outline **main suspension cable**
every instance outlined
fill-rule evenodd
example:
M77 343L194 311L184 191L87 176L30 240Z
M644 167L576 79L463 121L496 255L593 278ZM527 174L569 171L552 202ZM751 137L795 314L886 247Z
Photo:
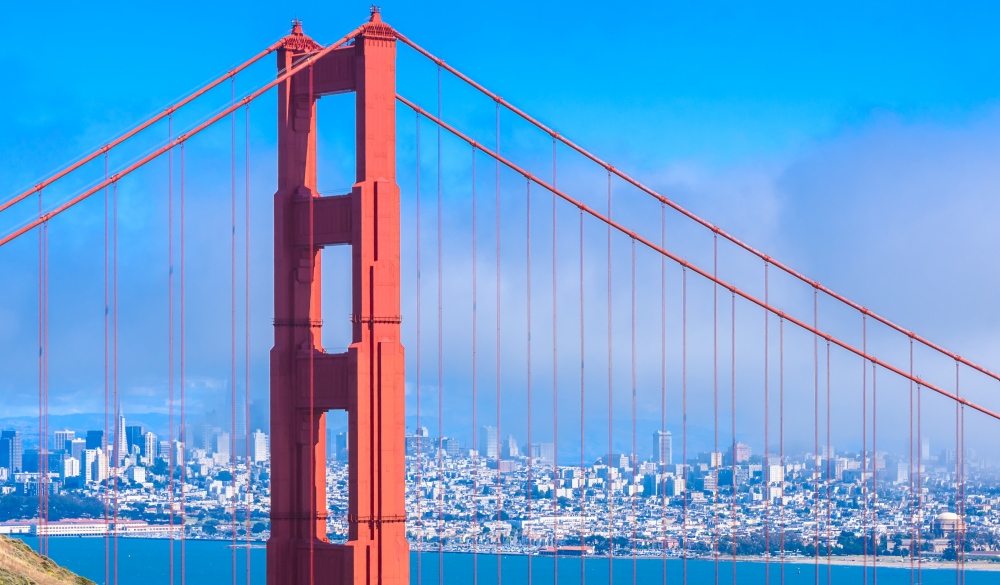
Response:
M498 168L501 163L508 168L529 179L536 184L555 193L561 198L628 237L633 238L647 247L667 257L677 264L722 287L735 292L739 296L808 332L815 334L864 359L875 363L879 366L905 379L909 379L939 394L976 410L992 418L1000 420L1000 414L969 401L915 376L911 376L904 371L837 338L828 333L817 330L807 323L786 313L739 288L720 279L633 231L616 221L558 189L498 153L483 151L495 158ZM435 117L406 98L397 94L396 99L471 145L479 144L457 129Z

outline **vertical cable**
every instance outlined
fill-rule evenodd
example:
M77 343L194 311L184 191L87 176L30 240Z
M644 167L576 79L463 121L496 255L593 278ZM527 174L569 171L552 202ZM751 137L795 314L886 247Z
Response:
M877 471L878 467L877 462L877 407L876 364L872 361L872 444L873 448L872 503L873 558L873 583L877 584L878 537L877 528Z
M438 382L437 386L438 418L438 490L437 499L438 523L437 531L438 537L438 571L439 585L443 585L444 560L443 553L443 496L444 492L443 441L443 427L442 423L443 407L443 311L442 215L442 130L439 123L437 129L437 254L437 298L438 302L437 321L437 366ZM441 65L437 66L437 119L442 120L442 116Z
M586 516L586 502L587 480L585 470L585 356L585 273L584 238L584 219L582 208L579 212L579 261L580 323L580 452L581 474L583 482L581 488L580 503L582 516ZM585 585L585 555L581 553L580 564L580 585ZM587 547L584 523L580 522L580 538L581 546Z
M612 500L611 477L611 470L613 451L612 419L613 407L612 401L613 385L613 356L612 349L613 316L612 309L613 305L612 282L612 228L609 222L607 229L608 267L608 304L608 399L608 483L607 487L608 515L609 526L614 526L614 512ZM612 218L612 180L610 171L608 171L607 184L608 219ZM614 538L609 538L609 584L613 583Z
M631 386L631 409L632 437L631 466L632 474L630 491L637 490L635 483L638 463L636 444L636 331L636 293L635 278L636 274L635 261L635 239L631 238L631 245ZM633 585L635 585L637 578L637 565L636 546L638 522L634 519L633 526L631 547L632 561ZM632 509L632 516L637 519L637 491L630 494Z
M917 388L917 438L920 449L920 459L917 466L917 485L916 489L917 499L917 509L922 510L922 475L923 457L922 430L921 387L918 383ZM917 554L917 584L922 583L922 557L921 546L922 534L921 532L922 524L917 526L917 542L916 546Z
M474 445L478 428L476 418L476 394L477 368L478 362L476 358L477 340L476 328L479 322L476 307L479 298L476 291L478 271L476 255L476 147L472 146L472 153L472 440ZM472 492L477 495L472 500L472 581L474 585L479 582L479 456L478 451L472 469Z
M869 537L867 528L868 518L868 500L869 496L867 488L867 465L868 461L867 448L867 367L866 360L862 358L863 392L862 424L863 423L862 467L863 527L862 537L863 553L863 583L867 585L868 578L867 563ZM867 356L867 339L866 316L862 314L863 336L863 353Z
M181 585L186 583L186 453L188 440L186 422L186 278L185 271L186 265L185 200L185 148L186 142L182 142L180 153L180 289L180 383L181 405L180 413L181 425L179 452L171 455L178 458L181 470L180 500L181 538L181 568L180 573Z
M43 398L45 381L44 362L44 327L45 311L44 307L45 283L45 222L38 228L38 426L38 437L39 445L37 459L38 480L37 485L38 543L39 553L45 556L44 505L44 482L43 475L45 451L43 447L45 434ZM39 189L38 196L38 218L43 220L43 192ZM13 461L10 469L13 471Z
M168 481L169 554L170 558L169 571L169 584L174 585L174 494L174 461L169 450L173 444L174 420L174 299L173 273L174 269L173 250L173 147L168 152L168 399L168 451L167 455L169 476ZM168 117L168 143L172 142L172 113Z
M764 552L765 584L770 585L770 558L771 554L770 527L770 503L771 499L770 480L769 426L769 320L770 312L765 307L764 311L764 454L763 468L764 490L763 498L764 508ZM765 259L764 266L764 293L765 305L769 305L769 262Z
M833 480L831 473L831 461L834 455L832 446L831 425L831 363L830 341L826 340L826 432L827 446L826 469L826 494L827 498L826 515L827 541L827 585L832 582L831 550L832 534L831 520L832 516L832 501L831 484Z
M958 522L962 524L965 520L961 508L962 491L961 460L961 441L960 402L956 399L955 404L955 443L956 447L954 460L955 472L955 513L959 518ZM956 528L954 535L954 545L956 556L956 585L960 585L962 581L962 551L961 532ZM956 398L960 400L959 369L959 362L955 360L955 380Z
M118 483L122 456L120 449L122 438L120 434L124 429L121 424L120 401L118 387L118 331L119 327L118 310L119 301L118 287L119 241L118 228L118 185L116 181L112 186L113 210L113 244L112 285L113 327L112 332L113 402L115 411L114 462L114 522L115 526L113 535L114 541L114 584L118 583L119 554L118 545L119 487Z
M501 400L501 268L500 260L501 240L500 172L500 104L496 101L496 138L495 177L496 182L495 191L495 199L496 213L495 217L496 229L496 389L496 428L497 450L496 457L497 463L496 486L496 517L498 522L501 518L502 495L500 474ZM496 550L497 574L497 583L502 585L502 558L500 542L498 539Z
M105 207L104 212L104 350L105 357L104 372L104 426L100 450L101 455L98 459L98 481L104 481L102 492L102 498L104 505L104 519L105 523L104 542L105 585L111 581L110 566L110 532L108 528L110 524L110 516L108 488L109 484L106 474L109 400L110 392L110 197L107 185L104 190ZM105 183L108 179L108 153L104 153Z
M236 510L238 498L236 491L236 335L236 115L235 110L230 114L231 126L231 259L230 275L231 279L230 303L231 333L230 361L231 411L230 466L231 482L233 489L231 539L232 537L231 560L231 575L233 585L237 583L237 525ZM231 102L235 106L235 75L231 79Z
M718 507L718 468L716 464L716 458L719 451L719 417L718 406L719 402L718 391L718 286L717 282L718 274L718 247L717 234L713 232L713 282L712 286L713 292L713 435L714 445L710 460L711 471L714 481L712 516L713 533L712 552L713 556L715 585L719 585L719 530Z
M780 316L779 321L779 462L781 471L780 476L780 483L779 520L781 528L780 535L780 578L782 585L785 581L785 539L786 525L784 511L785 464L784 459L784 363L783 341L784 318Z
M473 145L472 150L472 291L472 433L473 444L478 430L477 421L477 321L477 277L478 273L477 254L477 192L476 183L477 175L476 154L477 148ZM479 538L478 519L478 483L479 455L477 450L473 468L473 491L476 496L472 498L473 514L473 549L472 553L473 567L473 585L478 584L478 542Z
M245 584L250 585L251 581L251 530L250 505L252 489L252 453L250 424L251 414L250 405L251 401L250 350L250 292L251 288L250 279L250 147L250 104L248 101L245 110L245 202L244 235L245 243L244 258L245 264L244 268L245 296L244 300L245 358L245 387L244 420L246 469L247 477L247 490L245 512L245 534L246 538L245 567Z
M664 446L666 427L666 300L666 257L660 254L661 286L661 407L661 434L657 439L657 447L659 451L657 464L657 471L661 474L658 483L661 493L661 515L663 542L662 561L662 585L666 585L667 575L667 518L666 511L668 500L666 493L666 466L672 463L672 436L670 447L670 458L665 457ZM661 202L661 226L661 235L660 242L661 248L666 249L666 225L665 204Z
M557 196L552 192L552 291L553 361L553 453L552 466L554 478L558 473L558 342L557 267ZM553 137L552 148L552 185L555 190L557 183L557 142ZM554 497L553 501L555 517L555 534L557 539L560 530L559 505L559 499ZM558 553L558 540L556 544L554 559L554 583L558 585L559 576Z
M734 289L731 293L731 356L732 360L731 367L731 431L732 435L731 452L731 480L732 484L731 503L731 522L730 535L732 547L732 577L733 585L736 585L737 577L737 567L736 562L737 558L737 517L736 510L737 488L736 476L737 458L736 423L737 408L736 403L736 352L737 348L736 337L736 294Z
M913 371L914 367L913 346L913 338L910 336L909 343L909 426L909 458L908 481L908 508L910 527L909 559L910 563L910 585L915 585L914 545L917 541L914 508L915 499L913 478L914 474L913 464L914 450L914 396Z
M526 179L526 358L527 438L528 449L527 472L527 483L526 496L528 524L531 527L532 505L531 493L533 488L531 445L532 441L532 364L531 291L531 207L530 180ZM532 554L527 556L527 584L532 584ZM528 547L533 545L533 535L529 528L528 539Z
M688 511L686 494L688 487L687 440L687 294L686 279L687 271L686 267L682 267L682 403L682 465L683 483L685 492L682 498L682 516L683 566L682 571L684 584L687 585L688 537L687 539Z
M416 470L418 490L416 499L418 523L417 546L416 554L417 564L417 581L418 585L422 584L422 562L424 523L422 506L423 498L423 434L421 424L421 353L422 346L421 323L422 306L421 297L421 194L421 154L420 123L421 117L418 110L415 120L416 176L415 210L416 220L416 310L416 432L417 437Z
M820 532L819 511L820 503L819 480L820 474L819 467L820 463L819 448L819 369L818 336L814 333L813 337L814 379L814 451L813 455L814 495L814 517L816 521L814 541L814 585L819 585L819 542ZM814 285L813 289L814 303L813 328L818 331L818 290Z

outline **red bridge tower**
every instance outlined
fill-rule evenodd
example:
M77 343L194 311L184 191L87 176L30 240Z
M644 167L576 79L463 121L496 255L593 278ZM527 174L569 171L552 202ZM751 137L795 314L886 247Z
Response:
M409 585L409 548L405 538L404 463L404 351L400 341L400 212L395 159L395 35L375 11L351 45L332 51L278 87L278 189L275 195L274 344L271 354L271 536L267 544L267 581L269 585L295 585L319 583ZM350 194L322 197L316 191L316 100L326 94L356 92L357 178ZM346 354L327 354L321 346L321 253L324 246L352 245L353 340ZM330 544L326 536L326 411L347 410L349 417L349 541L344 545ZM278 54L278 70L286 70L306 55L321 48L296 27Z

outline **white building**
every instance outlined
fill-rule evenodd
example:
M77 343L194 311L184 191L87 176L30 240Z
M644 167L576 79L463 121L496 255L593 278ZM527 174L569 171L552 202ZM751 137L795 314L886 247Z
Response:
M254 462L263 462L267 460L269 456L268 450L267 435L257 428L251 435L252 451L251 455Z

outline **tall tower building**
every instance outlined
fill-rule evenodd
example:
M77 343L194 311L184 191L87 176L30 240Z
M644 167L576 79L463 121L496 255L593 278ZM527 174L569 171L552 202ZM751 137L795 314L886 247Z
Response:
M67 451L71 441L75 438L75 431L69 430L60 430L54 432L54 443L53 447L55 452Z
M499 454L499 446L498 433L496 427L490 426L485 426L480 429L479 453L489 458L496 459Z
M672 435L670 431L656 430L653 434L653 444L654 462L661 466L672 465Z
M10 473L18 473L23 471L23 446L22 439L17 430L5 430L0 433L0 466L8 469Z

